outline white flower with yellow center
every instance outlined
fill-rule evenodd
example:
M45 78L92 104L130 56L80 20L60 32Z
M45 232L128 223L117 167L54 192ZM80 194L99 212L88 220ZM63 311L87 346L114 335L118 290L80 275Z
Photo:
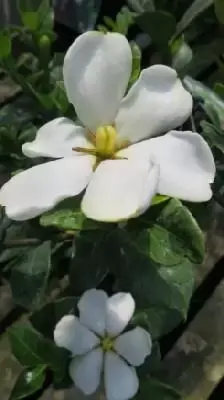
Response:
M154 195L157 193L195 202L208 201L212 195L210 184L214 181L215 169L214 160L209 147L199 134L190 132L171 131L165 135L157 138L152 137L180 126L189 116L192 110L192 97L184 88L175 71L167 66L156 65L143 70L138 80L125 95L132 68L132 55L128 41L123 35L115 33L104 34L97 32L87 32L77 38L66 54L64 62L64 81L69 101L74 105L77 115L83 126L75 125L70 119L58 118L42 126L39 130L34 141L23 145L23 153L29 157L48 157L58 159L34 167L16 175L4 185L0 193L0 204L6 207L6 212L9 217L16 220L25 220L35 217L52 208L59 202L66 198L78 195L86 188L81 205L83 213L90 218L101 221L117 221L138 216L148 208Z
M85 292L80 299L78 304L79 314L79 319L72 315L67 315L62 318L55 327L54 336L54 340L59 347L63 347L69 350L74 357L71 362L69 368L70 376L74 382L75 386L81 390L86 396L94 393L100 385L101 378L103 377L105 392L107 400L127 400L133 397L138 391L139 383L137 375L134 367L139 366L144 363L145 358L151 353L152 343L150 334L143 328L137 327L132 330L121 334L128 324L133 315L135 307L135 301L129 293L118 293L109 298L105 292L101 290L92 289Z

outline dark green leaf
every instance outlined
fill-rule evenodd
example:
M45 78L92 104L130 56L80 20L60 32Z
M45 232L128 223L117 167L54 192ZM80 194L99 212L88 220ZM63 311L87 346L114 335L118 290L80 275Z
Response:
M146 11L155 11L155 7L154 0L127 0L128 3L136 12L141 13L142 13Z
M41 365L45 365L57 374L61 374L61 376L64 374L67 367L68 356L68 352L61 348L56 347L53 342L45 338L30 326L24 324L11 327L8 332L11 348L13 354L21 364L27 367L35 368Z
M113 268L117 278L117 290L124 291L130 291L135 299L138 307L132 322L136 325L141 325L146 327L151 334L153 338L157 338L169 332L186 317L194 286L194 274L192 264L186 260L179 264L168 267L163 265L155 265L149 258L142 255L131 246L122 246L120 258L113 263ZM114 257L114 249L112 253Z
M139 375L141 379L145 376L146 377L155 373L158 372L160 366L161 358L160 347L158 342L153 342L152 350L151 354L147 357L143 365L141 365L138 369L138 375Z
M193 79L189 76L184 77L184 83L186 87L191 93L194 98L201 99L202 101L211 103L215 109L219 116L221 120L223 119L224 111L224 102L221 97L220 97L212 90L204 84L198 81Z
M152 40L159 48L164 48L162 47L167 46L170 40L175 33L176 25L175 17L171 14L163 11L156 11L154 12L147 12L140 15L136 18L136 22L141 28L144 32L148 33ZM158 27L162 27L162 29L158 29Z
M10 396L10 400L21 400L30 396L35 393L42 388L43 385L45 380L45 372L46 366L44 365L40 365L35 368L31 369L27 369L23 371L22 372L18 378Z
M51 241L47 241L37 247L32 248L25 253L21 257L17 262L12 271L10 279L13 295L15 302L29 309L35 308L42 301L45 294L46 289L51 268Z
M51 31L53 27L53 10L50 4L49 0L35 0L17 0L18 8L23 23L26 27L32 31L38 31L38 33Z
M140 388L138 393L134 399L135 400L144 400L148 399L157 400L181 400L182 396L173 388L155 379L149 378L151 379L140 381Z
M193 20L197 17L210 6L213 4L214 0L194 0L191 5L187 10L182 17L182 18L178 24L177 25L177 29L176 34L177 36L189 26Z
M145 226L145 229L138 229L134 226L135 222L131 225L129 230L124 232L124 241L129 241L131 245L135 247L141 253L158 263L165 265L171 265L180 263L185 257L194 263L199 263L203 262L204 256L204 237L196 221L190 212L179 200L172 199L167 202L152 208L140 218Z
M3 32L0 32L0 60L3 59L1 60L8 58L11 53L12 43L11 45L11 40L10 36Z
M41 309L33 313L30 318L30 321L35 329L49 339L53 339L53 332L55 327L57 323L64 315L69 314L75 310L77 301L77 297L66 297L47 304Z
M215 11L217 18L221 24L224 24L224 1L222 0L215 0Z
M75 253L74 257L71 262L70 275L70 283L73 289L73 292L77 295L82 294L82 292L86 290L99 285L106 276L108 272L108 264L107 259L108 255L104 253L105 247L105 242L107 241L107 237L108 233L105 231L95 231L94 233L86 232L80 235L75 241Z

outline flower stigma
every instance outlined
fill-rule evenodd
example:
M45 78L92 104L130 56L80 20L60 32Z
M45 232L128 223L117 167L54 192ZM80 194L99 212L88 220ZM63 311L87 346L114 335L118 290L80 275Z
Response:
M105 125L107 126L102 126L97 129L95 134L88 132L88 138L92 144L93 144L94 148L90 148L76 147L72 150L79 152L94 155L98 158L97 159L96 163L97 165L102 161L108 159L125 159L122 157L116 156L116 153L120 150L126 148L130 144L128 140L118 141L118 136L115 128L111 125Z
M101 346L104 352L110 351L113 350L114 344L114 339L110 338L112 337L107 336L103 338L102 338L101 342Z

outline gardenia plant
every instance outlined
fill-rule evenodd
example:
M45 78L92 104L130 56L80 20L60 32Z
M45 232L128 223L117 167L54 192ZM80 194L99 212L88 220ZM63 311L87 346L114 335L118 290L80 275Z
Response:
M126 400L131 398L137 393L139 386L139 381L134 367L140 366L151 352L152 343L150 334L145 329L138 327L123 333L133 315L135 308L135 303L133 297L128 293L118 293L109 298L105 292L101 290L92 289L85 292L81 297L78 303L79 315L79 319L73 315L66 315L59 321L55 328L54 335L54 339L57 345L68 349L72 354L72 359L70 363L69 370L70 376L74 382L76 387L80 389L86 395L93 394L99 386L103 373L106 398L108 400Z
M52 208L59 202L66 198L78 195L86 189L81 204L82 211L87 217L101 221L117 221L136 217L147 209L156 193L191 201L199 202L209 200L212 195L210 184L214 181L215 167L211 149L199 134L192 132L172 131L180 126L192 113L192 99L190 94L186 91L174 70L164 65L155 65L143 70L138 80L127 93L127 89L132 67L132 54L128 41L123 35L116 33L87 32L77 38L66 54L64 62L64 82L69 101L74 105L80 123L76 123L66 118L57 118L41 127L38 131L34 141L23 145L23 153L29 157L47 157L56 159L31 168L12 177L0 190L0 204L6 207L6 212L9 217L16 220L24 220L33 218ZM166 132L164 136L152 138Z

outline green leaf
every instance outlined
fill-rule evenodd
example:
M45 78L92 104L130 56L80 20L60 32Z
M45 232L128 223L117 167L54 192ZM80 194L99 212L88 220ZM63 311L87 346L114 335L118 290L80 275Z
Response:
M176 36L177 36L187 28L196 17L197 17L210 6L213 4L214 0L194 0L190 7L187 10L182 17L180 21L177 25Z
M170 266L158 265L147 257L140 253L132 246L122 245L120 252L120 259L114 260L111 266L117 278L117 283L116 290L121 291L130 291L135 299L136 303L136 312L132 320L133 325L140 325L146 328L151 334L154 340L169 332L186 317L194 286L194 272L191 263L186 259L179 264ZM115 251L112 247L110 258L114 257Z
M180 73L191 61L193 57L193 53L192 50L188 44L183 40L182 40L178 49L173 56L172 65L172 67L178 71Z
M128 3L136 12L141 13L142 13L146 11L155 11L155 7L154 0L127 0Z
M140 74L141 70L141 50L138 45L134 42L131 43L132 57L132 69L131 76L129 80L129 87L137 80Z
M40 33L51 31L53 28L53 10L50 5L50 0L41 0L41 2L36 0L17 0L18 8L23 23L26 27L32 31L37 31Z
M188 75L196 77L204 71L208 69L212 64L216 62L219 56L223 53L224 43L224 39L221 35L220 37L213 38L205 44L199 44L194 47L194 54L192 59L190 63L185 66L184 71L184 75Z
M75 241L75 253L74 257L71 262L70 275L70 283L75 294L76 295L82 294L82 292L86 290L99 285L106 276L108 272L108 260L107 262L108 255L105 250L107 242L107 237L108 233L104 231L97 231L91 232L82 232L79 237Z
M163 11L156 11L154 12L147 12L140 15L136 18L136 22L141 28L145 32L149 34L153 42L160 48L166 47L171 39L175 32L176 26L176 22L175 17L171 14L167 12ZM158 27L163 27L162 29L158 29Z
M221 24L224 24L224 1L222 0L215 0L215 11L217 18Z
M31 315L29 319L34 328L39 332L49 339L53 340L53 332L55 327L57 323L64 315L69 314L75 310L77 302L77 297L66 297L47 304L42 308Z
M62 202L52 210L43 214L40 218L40 225L47 227L53 227L57 228L61 230L70 231L78 231L83 229L85 230L102 228L106 227L106 224L100 223L95 222L87 219L82 212L80 208L80 201L72 198L73 199L68 199Z
M35 368L31 369L27 369L23 371L22 372L18 378L10 396L10 400L21 400L30 396L35 393L42 388L45 380L45 374L46 366L44 365L40 365Z
M10 277L10 281L14 299L16 303L21 305L26 308L30 309L34 308L41 303L45 294L46 289L51 268L51 242L47 241L37 247L32 248L27 251L21 257L17 262L13 269Z
M196 221L190 212L179 200L171 199L167 203L163 203L159 206L152 208L140 218L145 229L137 229L131 222L129 225L129 230L124 232L124 241L129 241L131 245L135 247L140 252L151 259L155 262L165 265L171 265L180 263L184 258L188 258L192 263L202 263L204 258L204 237Z
M220 97L211 89L204 84L196 80L195 80L189 76L184 77L184 83L186 87L191 93L193 97L197 99L201 99L202 101L211 103L218 114L221 121L222 119L223 121L224 109L224 102L221 97Z
M144 400L148 399L157 400L181 400L182 396L173 388L163 383L158 380L150 378L150 379L142 381L140 381L140 386L139 391L134 400Z
M0 32L0 61L1 59L3 60L7 58L8 58L11 53L12 47L11 40L10 36L3 32Z
M8 331L11 348L13 354L21 364L27 367L35 368L41 365L45 365L58 375L61 374L61 377L65 372L67 367L68 357L68 352L62 348L56 347L54 343L40 335L37 331L27 324L11 327Z

